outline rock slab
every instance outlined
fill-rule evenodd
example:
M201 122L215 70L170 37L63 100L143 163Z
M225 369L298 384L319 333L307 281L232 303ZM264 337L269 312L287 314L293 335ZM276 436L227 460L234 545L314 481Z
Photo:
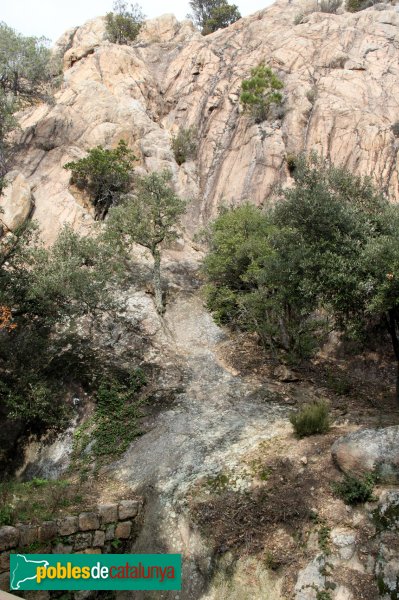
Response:
M340 438L332 445L332 455L333 459L340 469L345 473L350 473L356 475L373 472L378 476L381 483L395 484L399 484L399 426L392 426L392 427L377 429L367 429L355 432Z

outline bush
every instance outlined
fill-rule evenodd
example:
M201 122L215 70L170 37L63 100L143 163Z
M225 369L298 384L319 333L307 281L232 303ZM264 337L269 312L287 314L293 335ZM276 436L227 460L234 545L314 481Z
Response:
M111 205L118 202L122 194L127 193L130 189L132 181L133 162L137 159L122 139L115 150L109 150L99 146L90 150L85 158L65 164L64 168L72 172L71 183L75 184L78 188L87 191L95 210L95 217L99 220L105 217Z
M319 11L325 13L336 14L337 11L340 7L342 3L342 0L321 0L319 7Z
M251 70L251 77L243 81L241 85L242 91L240 97L240 101L245 111L249 113L254 119L256 123L260 123L268 117L270 109L272 105L281 105L283 97L279 90L283 89L283 84L270 68L262 64Z
M113 7L114 12L111 12L106 15L106 30L109 41L119 44L128 44L136 39L143 25L145 16L142 12L141 7L137 4L131 5L129 11L128 6L123 0L115 0Z
M368 8L374 4L373 0L346 0L346 2L345 7L348 12L358 12L367 8Z
M290 420L294 428L295 432L300 438L312 435L326 433L329 429L330 425L328 405L323 401L319 401L305 406L296 414L291 415Z
M395 137L399 137L399 121L396 121L391 127L391 129Z
M197 154L198 145L197 138L197 130L193 127L188 128L180 128L176 136L172 137L172 147L176 162L180 165L189 160L195 159Z
M353 475L346 475L343 481L333 484L333 490L336 496L342 499L347 505L353 505L363 503L373 499L373 491L376 480L375 476L371 473L358 478Z

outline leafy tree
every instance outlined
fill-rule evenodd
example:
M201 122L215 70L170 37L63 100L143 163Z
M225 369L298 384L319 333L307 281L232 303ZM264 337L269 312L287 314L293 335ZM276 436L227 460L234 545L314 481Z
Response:
M176 227L179 223L181 215L185 212L186 203L174 193L170 185L172 175L168 170L161 173L152 173L146 176L138 177L135 182L135 193L122 199L118 206L114 207L110 210L108 222L108 235L113 238L122 246L131 246L136 243L150 250L154 261L153 270L153 279L156 309L159 313L163 313L163 304L161 274L161 246L177 238Z
M235 22L241 18L241 15L236 5L231 5L225 0L191 0L189 4L192 11L192 15L188 15L201 30L203 35L209 34L220 28L224 28Z
M376 335L384 330L389 333L398 367L397 394L399 398L399 209L376 191L368 178L357 177L345 169L334 167L316 156L300 157L296 161L293 186L281 192L274 209L253 218L265 228L262 236L250 227L245 213L249 208L240 208L220 217L211 227L210 252L205 262L205 271L209 282L208 305L218 318L258 332L269 344L303 356L309 350L320 325L314 315L323 314L330 319L330 325L350 336L364 339L371 328ZM253 244L260 250L257 255L253 250ZM264 246L258 246L261 236Z
M25 101L31 102L37 99L43 99L45 86L52 78L54 74L51 68L51 53L46 38L26 37L16 32L4 23L0 23L0 88L4 94L11 94L16 98L20 98Z
M245 111L249 112L257 124L264 121L268 116L271 105L280 105L283 99L282 94L278 91L283 88L283 84L270 68L262 64L251 70L251 77L243 81L241 85L242 91L240 97L240 101Z
M72 380L83 382L92 354L86 340L75 331L77 320L85 315L93 315L112 308L115 304L109 287L114 279L116 270L112 249L100 238L89 237L83 238L67 228L62 231L52 248L46 248L40 243L34 226L29 224L17 232L8 243L2 245L0 261L0 302L6 322L0 333L0 413L7 418L22 423L24 431L41 431L44 427L61 425L66 412L66 405L63 401L64 385Z
M136 158L125 142L121 140L116 149L110 150L99 146L90 150L85 158L65 164L63 168L72 171L71 182L81 189L87 191L94 206L96 219L103 219L107 213L111 205L117 202L121 196L129 191L132 183L132 174L133 164Z
M108 13L106 16L106 29L109 40L114 43L121 44L128 44L130 42L135 40L143 26L145 16L142 12L141 7L137 4L131 4L129 10L127 3L122 0L115 0L113 7L113 12Z
M224 210L208 230L209 252L204 261L204 270L208 283L206 287L207 304L217 321L257 333L265 347L270 348L274 354L278 349L296 356L306 356L313 350L312 333L320 323L316 320L311 320L310 315L314 307L314 300L296 294L299 277L294 278L292 273L287 272L286 263L294 264L299 261L293 250L295 237L287 244L288 232L275 227L270 214L261 211L253 205L247 204L232 210Z

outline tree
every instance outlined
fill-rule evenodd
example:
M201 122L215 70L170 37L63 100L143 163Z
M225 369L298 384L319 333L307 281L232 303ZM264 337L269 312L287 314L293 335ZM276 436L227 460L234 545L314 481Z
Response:
M283 84L270 68L261 64L251 70L251 77L243 81L241 85L242 91L240 97L240 101L245 111L250 113L257 124L263 121L268 117L270 108L273 104L280 105L283 98L279 90L283 89Z
M131 246L136 243L150 250L154 262L153 267L153 279L155 298L155 303L158 313L163 314L163 302L161 276L161 246L177 238L176 228L179 224L181 215L185 212L186 202L175 194L170 185L172 175L168 170L161 173L152 173L146 176L138 177L135 182L135 193L122 199L118 205L110 210L107 224L108 234L116 239L119 244Z
M121 44L129 44L129 42L134 41L142 28L145 17L140 6L137 4L131 4L129 10L127 3L122 0L115 0L113 7L113 12L108 13L106 16L106 29L109 40L114 43Z
M298 278L286 269L287 264L294 265L299 261L294 251L296 241L293 232L289 243L287 239L290 232L277 228L273 223L271 214L263 212L253 205L246 204L231 210L223 210L219 217L209 227L208 233L209 252L204 261L203 269L208 283L206 287L207 306L214 316L217 322L258 334L264 346L275 354L281 351L294 357L304 357L309 355L313 349L311 334L320 323L310 318L314 305L314 300L296 293Z
M81 189L87 192L95 209L95 216L98 220L104 218L112 204L116 203L123 194L129 191L132 183L133 169L133 164L136 158L125 142L122 139L114 150L105 149L100 146L89 150L87 157L65 164L63 168L72 171L71 182Z
M256 208L241 207L219 217L211 227L210 251L204 265L209 284L208 305L218 319L256 332L271 346L302 357L316 345L319 325L316 315L325 315L330 327L340 331L346 336L367 341L369 335L389 334L397 366L397 398L399 402L399 206L389 204L388 200L375 189L369 178L355 176L346 169L333 166L315 155L297 157L293 171L294 185L280 192L279 199L272 210L256 215Z
M51 56L51 52L48 46L48 42L45 38L27 37L17 33L4 23L0 23L0 195L5 184L4 177L8 170L13 151L9 138L9 133L17 126L17 122L13 115L20 107L40 100L47 99L49 95L49 85L54 81L60 70L56 58Z
M101 237L81 237L68 228L63 229L52 248L46 248L40 243L34 226L30 223L13 235L6 245L3 241L0 256L0 300L3 322L0 333L0 412L3 417L22 424L22 431L40 432L50 426L55 427L62 425L68 408L63 399L65 386L72 381L83 384L94 359L89 342L76 331L77 320L86 315L95 315L116 306L111 291L117 269L113 249L108 246Z
M192 15L188 15L202 32L203 36L215 31L220 28L224 28L235 22L242 17L236 5L231 5L225 0L191 0L189 3L192 11Z
M0 88L4 94L11 94L15 98L19 98L25 101L31 102L45 97L45 88L54 75L51 66L51 53L46 38L26 37L16 32L4 23L0 23Z

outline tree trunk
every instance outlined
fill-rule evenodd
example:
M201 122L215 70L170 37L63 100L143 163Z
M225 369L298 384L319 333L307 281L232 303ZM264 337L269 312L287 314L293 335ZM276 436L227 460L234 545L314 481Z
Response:
M162 315L164 311L163 300L162 288L161 277L161 255L159 249L156 247L152 249L152 255L154 260L153 271L153 280L155 299L155 304L157 312Z

